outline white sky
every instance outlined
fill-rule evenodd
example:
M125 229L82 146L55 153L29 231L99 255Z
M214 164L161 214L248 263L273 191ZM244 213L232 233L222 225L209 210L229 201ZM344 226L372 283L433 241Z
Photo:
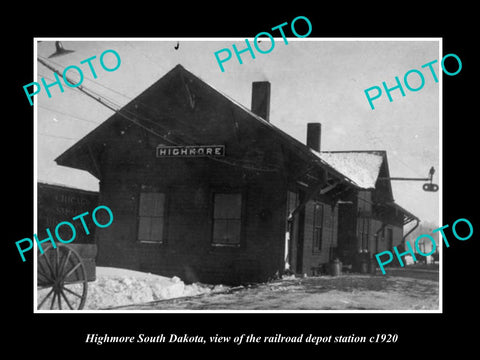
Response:
M112 41L108 39L81 41L62 38L63 47L76 52L46 60L61 71L67 66L74 65L82 68L85 78L82 84L120 105L124 105L164 75L176 65L180 64L210 85L249 108L251 100L251 85L252 81L267 80L271 82L271 99L270 122L304 143L306 136L306 123L311 122L322 122L321 151L350 150L386 150L391 176L412 177L427 177L431 165L437 169L433 182L439 183L439 91L442 76L437 62L434 67L440 82L435 83L428 69L421 69L422 65L439 58L440 41L436 39L410 39L401 41L370 39L343 41L336 39L306 38L302 40L288 38L289 44L285 45L282 38L275 38L275 48L268 54L257 53L253 60L248 53L242 54L243 64L239 64L234 55L230 61L224 63L225 72L221 72L213 53L223 48L231 49L234 42L240 50L245 47L244 38L195 41L179 39L179 49L175 49L177 39ZM36 96L37 116L37 168L38 180L98 191L98 180L86 172L55 165L54 159L111 115L112 111L77 91L64 85L64 94L55 86L51 88L52 97L48 98L44 89ZM415 214L422 220L441 224L439 217L439 193L423 192L422 182L393 181L392 185L396 202ZM422 70L426 85L415 93L405 88L406 96L402 97L398 89L392 92L393 102L389 102L386 94L374 102L375 110L371 110L364 93L364 89L386 82L389 87L395 86L394 77L398 76L403 84L403 76L410 69ZM108 72L102 69L99 62L100 53L109 49L115 50L121 57L121 65L116 71ZM54 52L54 39L41 39L37 46L38 56L45 58ZM48 85L54 81L52 72L37 62L37 81L44 77ZM88 65L79 62L95 55L93 62L98 78L93 81ZM115 58L110 53L104 57L109 66L115 66ZM412 74L410 86L415 87L419 84ZM269 49L269 39L259 45L264 49ZM73 69L68 75L76 76Z

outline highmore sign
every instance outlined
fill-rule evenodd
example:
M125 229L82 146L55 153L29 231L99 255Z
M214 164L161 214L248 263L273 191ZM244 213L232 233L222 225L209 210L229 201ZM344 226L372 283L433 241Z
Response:
M194 157L217 156L225 156L225 145L204 145L182 146L167 146L159 145L156 149L156 155L158 158L165 157Z

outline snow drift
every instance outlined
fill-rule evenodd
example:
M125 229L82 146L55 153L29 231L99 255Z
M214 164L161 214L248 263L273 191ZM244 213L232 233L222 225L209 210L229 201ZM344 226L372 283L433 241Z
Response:
M169 278L157 275L130 270L116 268L102 267L97 267L97 281L89 283L87 299L85 309L99 309L138 303L142 303L165 299L204 294L214 291L224 291L225 287L221 285L214 286L196 283L187 286L180 278L176 277Z
M88 283L87 299L84 308L86 310L96 310L128 305L181 297L199 295L213 292L224 291L228 288L220 284L215 286L197 283L187 285L179 278L175 276L171 278L153 274L119 268L105 267L96 267L96 280ZM44 290L38 292L38 299L42 298Z

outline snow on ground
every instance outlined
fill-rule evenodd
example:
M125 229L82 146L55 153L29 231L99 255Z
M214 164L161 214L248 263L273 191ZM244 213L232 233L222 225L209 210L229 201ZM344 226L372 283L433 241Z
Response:
M221 285L214 286L196 283L187 285L179 278L175 276L171 278L165 277L158 275L123 269L106 267L97 267L97 281L89 283L88 290L88 294L85 309L98 309L119 306L136 303L142 303L165 299L199 295L212 292L223 291L227 288Z
M426 265L422 267L414 266L403 268L387 268L387 275L346 274L334 277L330 276L308 277L285 276L280 279L264 283L230 288L222 285L208 285L196 283L187 285L177 277L170 278L152 274L117 268L97 267L97 280L88 284L87 300L84 309L89 310L108 309L149 310L203 310L207 309L218 310L325 310L437 310L439 306L439 279L438 266ZM195 296L204 294L209 296Z
M399 310L430 311L439 309L439 277L438 270L388 269L387 275L353 274L346 274L338 276L296 277L290 277L266 283L252 285L233 291L212 294L208 296L193 297L149 304L139 304L133 307L128 307L129 310L349 310L377 310L392 311Z
M88 287L87 298L84 309L89 310L95 310L127 305L188 296L192 296L214 292L223 291L229 288L220 284L215 286L197 283L187 285L179 278L175 276L171 278L153 274L118 268L106 267L96 267L96 280L88 283ZM47 290L38 290L38 301L40 302ZM74 287L79 285L72 285L71 289L78 291ZM49 301L45 303L49 309Z

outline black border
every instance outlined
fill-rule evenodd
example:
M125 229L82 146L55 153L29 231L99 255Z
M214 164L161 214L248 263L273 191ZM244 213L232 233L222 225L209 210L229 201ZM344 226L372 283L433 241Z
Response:
M476 142L474 129L477 117L472 105L476 104L476 72L474 26L479 21L468 18L477 11L458 4L418 5L384 3L381 7L371 3L363 3L355 9L344 3L336 10L317 2L293 9L293 5L278 3L265 11L243 3L222 3L218 8L204 4L197 10L184 3L184 9L171 9L159 3L136 4L112 5L103 13L96 4L67 8L45 3L25 9L12 31L12 22L4 21L4 70L8 78L4 90L6 115L3 119L9 139L2 141L4 165L5 216L4 275L6 337L3 342L13 350L30 349L35 353L53 353L60 350L70 350L59 355L67 356L98 352L108 354L113 350L127 351L131 349L151 352L156 356L169 356L162 351L172 349L198 352L203 349L226 356L224 350L256 350L261 346L273 351L282 351L288 347L304 355L307 350L319 356L331 351L338 356L344 351L365 350L357 356L388 355L401 348L403 356L433 355L447 349L467 351L473 348L477 323L469 321L476 312L476 262L478 246L478 215L473 210L476 199ZM462 61L462 71L455 77L444 76L443 101L443 195L443 224L451 224L459 218L468 218L476 231L469 241L450 241L450 248L444 248L443 314L53 314L32 314L32 256L22 263L13 242L33 234L33 110L25 100L23 86L33 80L33 37L120 37L229 36L250 37L300 15L308 17L313 26L311 37L443 37L443 54L456 53ZM253 333L257 335L293 335L312 333L316 335L374 335L378 333L399 334L399 341L393 344L295 345L221 345L157 344L137 346L84 344L86 334L93 333L124 336L140 334L155 335L162 333L210 335L219 334L232 336Z

